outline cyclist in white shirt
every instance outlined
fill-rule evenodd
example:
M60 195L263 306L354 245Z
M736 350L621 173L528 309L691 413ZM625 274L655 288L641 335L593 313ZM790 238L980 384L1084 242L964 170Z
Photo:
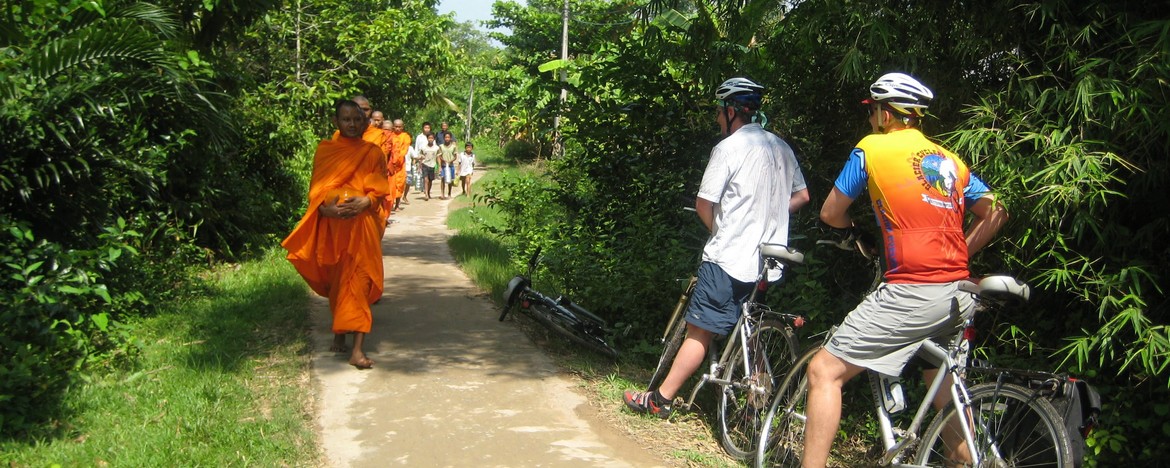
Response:
M792 149L786 142L762 127L763 114L759 111L764 88L747 78L733 78L724 82L715 92L718 103L717 120L725 138L713 149L696 198L696 209L700 218L711 234L704 248L696 286L686 312L687 334L667 376L659 387L645 392L626 391L624 402L633 412L650 413L666 419L672 411L671 402L685 382L700 366L714 337L727 335L737 322L742 304L751 293L760 262L759 243L787 244L789 214L807 203L809 195ZM780 272L772 272L769 281L778 281Z

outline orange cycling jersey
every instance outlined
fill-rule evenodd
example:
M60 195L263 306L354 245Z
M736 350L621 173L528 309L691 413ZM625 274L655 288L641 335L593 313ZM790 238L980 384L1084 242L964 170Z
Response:
M855 200L867 187L881 232L887 269L884 278L891 283L944 283L968 278L968 254L963 227L965 204L974 202L989 193L987 185L971 173L965 163L954 154L928 139L917 129L904 129L885 134L870 135L859 141L834 186L844 194Z

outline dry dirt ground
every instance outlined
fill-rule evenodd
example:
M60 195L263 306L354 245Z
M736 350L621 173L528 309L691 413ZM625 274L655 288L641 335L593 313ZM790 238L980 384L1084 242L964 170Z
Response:
M358 370L346 364L346 355L328 352L331 335L327 302L322 298L312 299L314 353L311 366L315 411L325 458L332 467L424 466L721 466L730 464L699 415L681 415L669 423L621 411L620 392L606 377L610 369L583 371L541 350L514 321L499 322L495 304L460 271L448 251L445 221L449 202L435 198L425 201L413 191L409 207L395 215L383 239L386 285L383 299L373 306L373 329L366 342L366 352L376 363L372 370Z

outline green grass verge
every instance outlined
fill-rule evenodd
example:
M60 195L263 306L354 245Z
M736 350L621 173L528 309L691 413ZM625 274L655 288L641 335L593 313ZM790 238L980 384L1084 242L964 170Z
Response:
M133 368L86 376L67 396L65 415L54 436L32 441L7 441L0 443L0 461L12 466L318 466L323 462L315 440L308 372L310 345L306 330L309 325L305 306L308 290L277 248L261 259L213 273L197 297L166 307L160 315L132 324L142 347Z
M493 233L493 229L504 227L506 221L503 214L494 208L461 196L455 198L449 207L447 227L458 232L447 241L453 256L460 266L478 287L491 293L496 302L508 280L518 272L511 262L510 246ZM499 167L483 175L476 183L481 186L494 178L499 177L502 171L515 170L510 168Z

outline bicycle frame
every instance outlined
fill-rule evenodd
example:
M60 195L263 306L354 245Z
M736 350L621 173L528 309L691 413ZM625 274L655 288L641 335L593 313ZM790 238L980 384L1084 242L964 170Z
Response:
M957 414L961 425L964 439L968 447L975 447L974 435L969 417L968 404L970 399L964 379L965 365L970 348L967 331L972 325L972 319L967 319L962 329L957 333L948 351L932 340L925 341L919 351L920 356L940 365L909 426L904 430L894 427L890 419L890 415L877 392L877 384L879 377L875 371L868 370L867 375L874 390L874 404L880 427L885 454L881 459L879 466L902 466L900 462L905 450L918 440L918 435L935 398L948 377L952 378L952 384L948 390L951 395L951 402L958 410ZM979 466L980 460L977 451L971 450L973 466Z
M752 360L748 339L755 330L754 326L766 317L785 318L790 316L774 312L764 307L764 312L757 317L753 317L752 311L759 306L756 302L759 293L767 290L767 276L769 271L777 268L786 263L799 263L803 261L803 254L797 258L786 258L787 262L776 257L763 256L760 271L756 279L754 288L746 301L742 304L739 318L716 360L715 347L709 347L708 352L709 369L691 391L690 395L680 406L685 409L691 407L703 387L708 383L713 383L722 387L736 383L718 376L730 365L743 365L744 375L753 375ZM739 363L731 363L734 346L739 346L741 359ZM752 384L751 393L761 395L771 391ZM686 304L680 303L676 308L676 316L679 311ZM693 277L691 287L697 281L697 277ZM803 318L795 317L802 323Z

